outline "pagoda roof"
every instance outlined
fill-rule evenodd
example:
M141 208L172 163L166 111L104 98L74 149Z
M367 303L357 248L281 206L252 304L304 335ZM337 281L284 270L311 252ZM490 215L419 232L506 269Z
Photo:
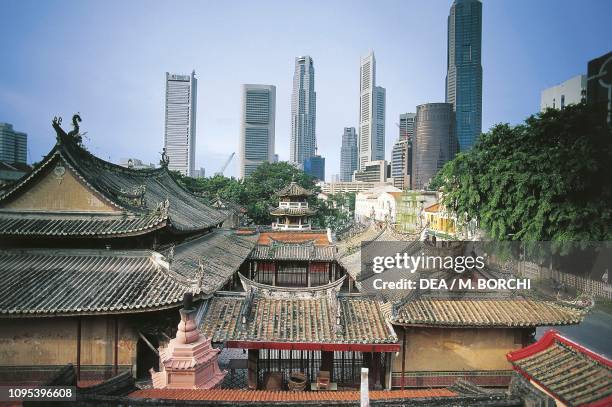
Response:
M0 195L0 208L22 194L41 177L49 174L60 165L64 171L69 170L75 175L79 182L98 196L121 216L98 216L92 212L81 213L54 211L37 211L19 219L20 214L6 208L0 210L0 233L15 235L73 236L97 236L101 237L134 233L142 234L161 227L167 227L178 233L188 233L208 229L222 223L226 215L208 205L203 198L197 196L184 189L173 177L166 165L153 169L140 169L126 168L101 159L88 152L76 139L74 135L67 134L57 125L57 143L34 170L23 177Z
M321 246L315 245L314 240L310 241L295 243L288 243L280 241L274 241L269 245L256 245L250 256L251 259L260 260L302 260L325 261L333 261L335 258L335 247L330 245L328 246Z
M239 268L255 244L256 236L238 236L228 231L215 229L215 231L167 250L165 254L150 250L12 249L0 251L0 269L3 273L3 283L0 287L0 318L17 317L87 315L143 312L179 306L185 292L191 292L199 297L209 295L223 287Z
M572 406L584 405L593 406L608 406L612 404L612 361L562 336L556 330L549 330L536 342L524 348L507 354L507 358L512 364L514 369L528 379L532 380L556 398L566 404Z
M225 342L227 347L313 350L398 351L399 347L396 335L392 327L386 320L375 298L361 295L345 295L338 293L345 277L327 285L305 288L288 288L265 285L251 281L240 275L246 293L217 293L209 302L206 313L203 317L200 329L205 336L212 337L214 342Z
M312 241L318 246L327 246L331 244L326 230L308 230L294 231L266 230L259 233L258 244L267 245L274 243L272 242L296 243Z
M277 192L277 195L281 197L303 197L312 196L313 192L304 188L294 181L292 181L289 185L283 188Z

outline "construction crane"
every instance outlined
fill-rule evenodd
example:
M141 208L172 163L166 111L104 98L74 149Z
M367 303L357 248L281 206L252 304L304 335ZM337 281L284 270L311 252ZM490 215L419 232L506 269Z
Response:
M227 167L228 166L235 155L235 152L232 152L224 164L219 171L214 174L217 175L223 175L224 172Z

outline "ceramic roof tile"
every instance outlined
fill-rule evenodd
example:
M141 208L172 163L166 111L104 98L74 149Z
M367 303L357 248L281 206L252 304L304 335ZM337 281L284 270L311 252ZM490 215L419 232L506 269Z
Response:
M554 396L570 406L587 405L612 405L612 361L585 348L565 338L555 331L551 329L537 342L525 348L509 353L507 357L516 370L536 382Z

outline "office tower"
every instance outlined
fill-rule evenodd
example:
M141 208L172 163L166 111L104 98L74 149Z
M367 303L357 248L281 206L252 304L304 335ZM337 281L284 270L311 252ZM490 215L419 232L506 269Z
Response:
M482 3L478 0L455 0L451 7L448 22L447 66L446 89L446 102L452 104L455 114L457 138L461 152L471 148L480 134L482 126L482 76L481 53L482 11Z
M366 56L361 58L360 65L360 107L359 116L358 161L359 169L363 170L367 162L378 160L384 160L385 146L385 102L386 94L385 89L376 85L376 63L373 50Z
M165 139L164 144L169 160L168 169L179 171L184 175L192 176L195 168L196 108L197 98L197 81L194 70L190 75L185 75L166 73L166 95L165 118Z
M406 113L400 114L399 129L399 139L411 139L414 135L414 123L416 115L415 113Z
M577 104L582 102L586 96L586 84L587 80L586 75L577 75L555 86L545 89L541 93L541 112L548 108L561 109L570 104Z
M340 169L340 181L347 182L351 181L352 179L353 172L358 169L358 158L357 135L354 127L345 127L342 137L342 139Z
M399 128L399 135L397 140L393 147L391 162L391 177L393 178L394 186L400 189L404 189L409 188L412 165L412 142L414 134L414 127L415 113L405 113L400 115Z
M304 172L309 175L320 181L325 181L325 158L319 155L315 155L304 160Z
M402 189L407 188L409 184L408 157L409 150L408 148L409 140L399 138L393 146L391 160L391 176L393 179L393 185L397 188Z
M0 161L11 164L14 163L27 163L27 134L22 132L15 131L10 123L0 123Z
M417 106L415 125L415 131L413 143L413 160L411 181L412 189L419 190L425 189L433 178L446 162L454 158L458 148L456 136L454 131L455 117L452 105L448 103L430 103Z
M353 181L370 182L374 182L374 183L387 181L388 169L387 162L384 160L377 160L373 161L367 162L363 169L355 172Z
M239 177L243 178L249 175L263 162L275 162L275 105L276 89L274 85L244 84L242 88L242 100L241 131L239 153L240 160Z
M316 102L315 81L313 61L310 56L302 56L295 59L295 68L293 80L293 87L291 112L290 162L303 169L304 160L315 155L316 143Z
M603 107L604 116L602 122L607 124L608 126L612 126L612 51L608 53L592 60L588 61L587 72L587 103L592 104L599 105Z

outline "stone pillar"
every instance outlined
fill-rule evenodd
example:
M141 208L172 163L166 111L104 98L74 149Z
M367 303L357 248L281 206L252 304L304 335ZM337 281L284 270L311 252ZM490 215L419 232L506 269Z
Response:
M248 349L248 354L247 369L248 367L247 378L248 388L251 390L256 390L258 382L258 371L259 349Z

